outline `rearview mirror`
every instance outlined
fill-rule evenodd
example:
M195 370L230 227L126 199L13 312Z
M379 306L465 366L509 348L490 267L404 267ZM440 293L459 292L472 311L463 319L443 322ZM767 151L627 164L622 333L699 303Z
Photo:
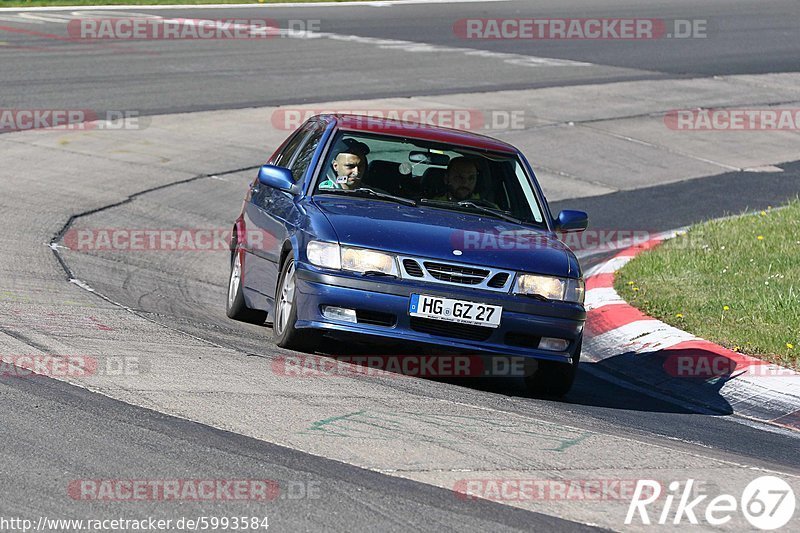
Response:
M409 161L415 163L419 163L436 166L447 166L450 160L449 156L443 154L419 151L411 151L409 154Z
M562 210L559 214L556 221L556 230L559 230L567 232L582 231L588 227L588 214L582 211L572 210Z
M296 192L293 177L291 171L286 168L273 165L265 165L260 168L258 175L258 181L264 185L292 193Z

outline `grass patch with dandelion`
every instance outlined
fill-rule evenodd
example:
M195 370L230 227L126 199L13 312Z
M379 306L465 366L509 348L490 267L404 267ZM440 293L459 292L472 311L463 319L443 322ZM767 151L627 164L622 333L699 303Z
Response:
M753 214L707 222L691 227L686 234L667 241L653 249L642 253L620 270L615 277L615 289L627 301L650 316L733 350L756 356L792 368L797 368L800 360L800 232L800 198L781 209L769 209Z

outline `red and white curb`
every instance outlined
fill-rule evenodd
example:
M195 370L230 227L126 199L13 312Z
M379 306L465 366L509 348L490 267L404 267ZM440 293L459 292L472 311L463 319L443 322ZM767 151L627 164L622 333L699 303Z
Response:
M586 358L602 366L606 370L622 375L647 389L681 398L695 404L699 404L721 414L733 413L747 418L800 431L800 373L725 348L652 318L627 303L613 288L615 273L637 255L678 234L674 231L659 235L645 242L623 250L611 259L588 270L586 274L586 300L587 318L583 351Z

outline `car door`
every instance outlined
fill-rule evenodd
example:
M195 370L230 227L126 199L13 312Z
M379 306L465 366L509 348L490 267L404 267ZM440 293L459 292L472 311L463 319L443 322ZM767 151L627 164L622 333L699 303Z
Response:
M244 214L246 227L250 236L255 235L260 244L252 247L249 251L251 260L245 262L245 286L262 294L267 300L269 310L274 304L274 297L279 271L279 264L281 249L288 236L292 234L300 221L300 214L295 203L295 195L262 184L256 181L252 188L249 201L245 206ZM317 122L309 122L295 134L273 163L291 170L295 183L301 182L309 166L324 131L324 126Z

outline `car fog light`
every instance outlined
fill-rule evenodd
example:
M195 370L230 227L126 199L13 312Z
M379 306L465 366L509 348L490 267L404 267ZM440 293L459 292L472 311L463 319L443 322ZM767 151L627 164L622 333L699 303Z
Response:
M328 306L322 306L322 313L325 318L347 322L355 323L357 322L356 311L352 309Z
M543 337L540 341L538 348L542 350L562 352L566 350L569 345L569 341L564 339Z

